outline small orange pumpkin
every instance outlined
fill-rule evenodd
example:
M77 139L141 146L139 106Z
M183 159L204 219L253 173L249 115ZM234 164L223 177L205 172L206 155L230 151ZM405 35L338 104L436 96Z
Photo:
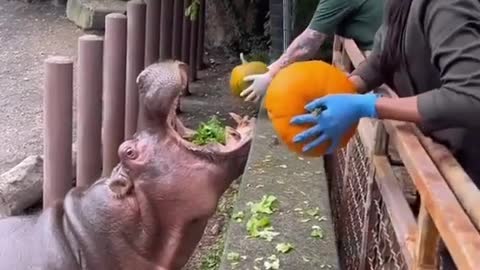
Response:
M255 61L249 62L245 60L243 53L240 53L240 57L242 64L237 66L232 70L230 78L230 88L232 93L236 96L240 96L241 92L251 85L253 83L250 81L248 82L244 81L244 77L251 75L262 74L268 71L268 68L266 64L260 61Z
M282 142L291 150L301 155L318 157L324 155L331 143L332 142L328 141L306 153L302 153L302 147L312 140L302 143L293 143L293 138L298 134L308 129L312 125L302 125L302 126L290 124L292 117L303 114L308 113L304 107L310 102L316 99L330 94L353 93L357 93L356 88L344 72L334 66L322 61L305 61L294 63L283 69L274 77L268 88L265 99L265 106L274 129ZM356 123L342 138L340 147L344 147L355 133L357 125Z

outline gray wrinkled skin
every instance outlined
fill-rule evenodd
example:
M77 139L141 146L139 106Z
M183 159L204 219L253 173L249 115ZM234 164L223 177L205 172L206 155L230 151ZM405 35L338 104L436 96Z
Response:
M45 210L38 216L14 217L0 220L0 269L19 269L66 270L85 269L94 270L153 269L160 270L181 269L191 255L202 235L209 217L215 212L218 200L233 180L241 175L246 162L251 140L253 120L232 114L238 125L236 129L228 128L227 145L214 144L203 146L192 145L186 138L192 135L192 131L183 126L175 114L177 101L187 82L186 65L175 60L151 65L140 74L137 82L145 105L144 116L146 128L121 145L118 151L120 162L108 178L100 179L88 188L73 188L64 200Z

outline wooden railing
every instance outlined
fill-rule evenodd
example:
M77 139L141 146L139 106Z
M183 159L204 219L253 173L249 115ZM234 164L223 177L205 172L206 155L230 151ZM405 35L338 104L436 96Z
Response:
M443 242L458 269L480 269L480 191L448 150L422 134L416 126L410 123L388 120L361 119L356 134L345 149L339 150L336 155L327 158L326 162L331 181L330 185L332 204L343 269L440 269L439 253ZM347 72L351 71L366 59L352 40L335 37L333 64ZM397 98L394 92L383 84L378 90L393 98ZM417 198L411 199L411 189ZM398 161L393 160L394 155L398 156Z

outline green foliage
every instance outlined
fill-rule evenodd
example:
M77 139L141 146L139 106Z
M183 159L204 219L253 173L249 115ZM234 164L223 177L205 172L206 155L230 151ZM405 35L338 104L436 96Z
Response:
M256 203L248 202L247 204L250 208L251 218L247 221L246 226L247 231L250 237L255 238L259 238L264 239L269 242L273 240L274 237L279 235L279 233L274 231L271 225L271 221L270 216L272 214L277 210L278 202L276 197L272 195L264 195L260 201Z
M276 250L281 253L285 253L284 254L289 252L293 250L294 248L292 244L288 243L280 243L276 245Z
M218 143L225 144L226 138L225 126L218 120L216 116L212 116L210 120L206 123L202 122L199 126L194 135L192 142L198 145L203 145L211 143Z
M185 11L185 16L191 17L190 18L190 20L193 21L197 19L200 8L200 0L193 0L191 4L189 5Z
M266 214L272 214L275 210L277 205L276 204L277 200L276 196L270 195L264 195L261 200L260 202L256 203L248 202L246 206L250 206L252 215L253 214L257 214L261 213Z
M222 238L221 241L212 247L207 255L203 257L201 263L200 270L216 270L219 268L221 259L223 252L224 246L224 242Z

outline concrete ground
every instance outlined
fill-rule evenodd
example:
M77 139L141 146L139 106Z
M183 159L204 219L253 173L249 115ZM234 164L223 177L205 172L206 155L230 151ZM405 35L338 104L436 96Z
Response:
M243 212L242 220L230 221L225 241L225 248L219 270L242 269L296 269L300 270L339 269L335 237L326 177L322 158L303 158L288 150L284 144L276 142L273 127L267 117L266 111L262 110L256 122L255 135L245 173L243 174L233 211L234 215L238 217L238 213ZM275 196L277 200L277 211L270 215L270 224L278 235L274 236L271 241L259 238L251 238L247 230L251 215L249 202L258 203L262 197L267 195ZM294 247L291 252L284 254L276 250L278 244L290 244ZM279 260L280 268L264 268L264 264L270 262L273 255ZM240 259L231 260L230 254L238 254ZM314 231L317 235L311 236Z
M43 61L47 56L57 54L75 56L77 38L83 32L65 18L65 8L57 8L48 3L26 3L19 1L0 0L0 116L0 136L1 140L0 155L0 173L4 172L18 163L27 156L33 154L41 154L43 141L42 130L42 107Z

